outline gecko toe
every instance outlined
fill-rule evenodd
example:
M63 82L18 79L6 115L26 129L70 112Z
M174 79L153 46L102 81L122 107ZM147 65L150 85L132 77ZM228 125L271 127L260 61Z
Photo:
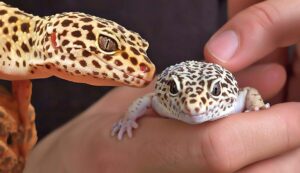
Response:
M122 140L125 132L126 132L125 126L123 125L122 125L118 133L118 140Z
M266 109L270 108L270 103L266 103L264 107Z
M118 140L122 140L124 136L125 135L127 134L130 139L133 136L132 129L134 129L138 128L138 125L135 120L131 119L123 119L121 120L120 120L116 123L114 124L111 132L111 136L113 136L117 135Z
M117 125L117 123L115 123L112 128L111 132L111 136L115 136L119 129Z
M132 138L133 134L132 136L132 128L131 127L127 127L126 131L127 129L127 134L129 138Z

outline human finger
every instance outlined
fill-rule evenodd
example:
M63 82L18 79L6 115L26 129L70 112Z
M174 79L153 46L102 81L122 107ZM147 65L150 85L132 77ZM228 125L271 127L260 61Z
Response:
M300 147L296 149L288 152L270 159L269 159L256 163L236 172L237 173L263 173L267 172L278 173L298 173L300 168L299 161L300 163Z
M273 63L269 63L271 64L260 64L252 66L241 71L237 73L236 72L236 77L239 84L239 87L244 87L248 86L256 88L261 94L265 99L269 99L275 96L283 87L285 83L286 79L286 72L283 66Z
M300 1L294 0L285 1L275 0L269 0L254 5L244 10L236 15L223 26L208 42L205 47L205 55L208 60L216 62L233 71L237 71L257 61L273 51L277 48L288 46L295 43L299 40L300 33L298 29L300 27L300 23L298 20L300 13L298 9L300 5Z
M201 154L202 161L210 168L208 172L234 172L248 165L250 165L259 161L267 159L296 148L300 146L300 118L299 103L285 103L283 104L276 105L267 110L247 113L239 116L232 116L222 120L211 123L211 126L202 132L200 145L203 150Z
M230 18L239 12L250 6L260 2L264 0L242 0L244 1L238 0L227 0L227 9L228 17Z

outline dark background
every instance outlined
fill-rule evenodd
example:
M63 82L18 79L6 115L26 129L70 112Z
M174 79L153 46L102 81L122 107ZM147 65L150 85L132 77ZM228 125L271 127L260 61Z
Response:
M202 59L204 45L209 38L224 22L226 18L225 7L226 2L221 0L83 0L11 0L4 0L4 2L30 13L41 16L50 15L57 13L69 11L79 11L115 21L129 29L133 30L141 34L150 44L148 55L157 67L158 72L170 65L188 59ZM112 88L110 87L95 87L82 84L73 83L53 77L47 79L33 80L33 95L32 102L36 109L37 116L36 121L37 122L38 134L40 139L53 130L77 115L87 108L104 94Z

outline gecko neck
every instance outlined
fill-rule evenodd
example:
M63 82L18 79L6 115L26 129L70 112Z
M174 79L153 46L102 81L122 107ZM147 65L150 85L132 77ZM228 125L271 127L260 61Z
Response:
M0 71L1 79L14 80L18 79L39 78L47 77L47 74L30 74L31 69L33 68L32 62L36 62L44 56L43 51L42 44L41 44L44 38L45 32L43 32L47 21L43 18L26 13L16 8L11 7L2 2L0 2L0 65Z

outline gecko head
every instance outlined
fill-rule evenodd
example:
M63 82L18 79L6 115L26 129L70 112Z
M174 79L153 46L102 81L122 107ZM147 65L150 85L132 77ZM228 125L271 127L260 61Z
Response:
M49 22L46 28L47 32L44 47L49 54L47 63L60 70L54 75L78 82L88 83L94 85L114 85L123 84L138 87L142 87L148 84L153 78L155 71L155 67L146 54L148 47L148 42L143 39L139 34L128 30L122 26L112 21L81 13L75 12L70 12L48 17Z
M158 79L156 87L156 94L163 105L178 119L192 124L195 123L199 123L222 117L232 109L237 98L238 94L238 90L237 83L232 74L227 70L216 64L194 61L186 61L168 68L162 72Z

